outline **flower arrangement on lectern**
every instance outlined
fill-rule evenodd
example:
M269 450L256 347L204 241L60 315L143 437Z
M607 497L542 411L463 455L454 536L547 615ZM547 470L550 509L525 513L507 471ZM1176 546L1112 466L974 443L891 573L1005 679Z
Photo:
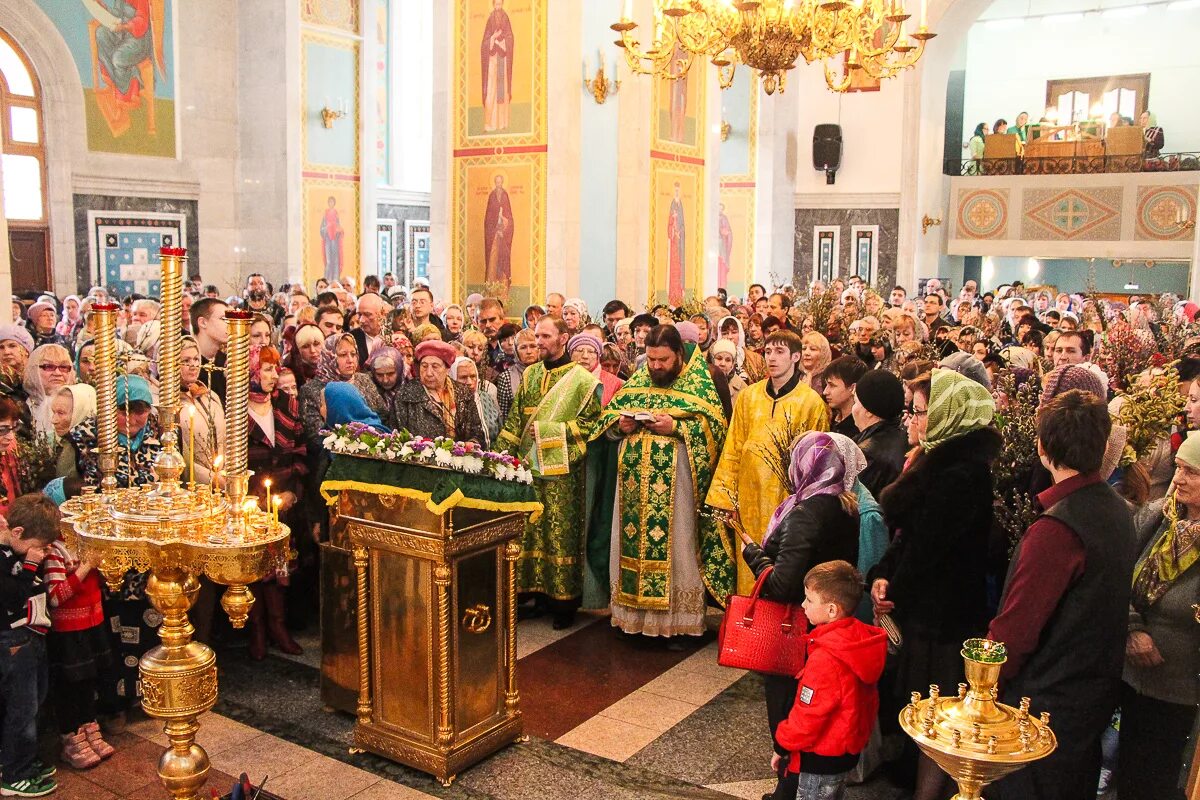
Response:
M487 450L472 442L459 442L447 437L428 438L414 435L405 430L384 433L362 423L353 422L337 425L331 430L322 430L324 447L331 453L446 469L529 485L533 479L532 473L516 457L506 453Z

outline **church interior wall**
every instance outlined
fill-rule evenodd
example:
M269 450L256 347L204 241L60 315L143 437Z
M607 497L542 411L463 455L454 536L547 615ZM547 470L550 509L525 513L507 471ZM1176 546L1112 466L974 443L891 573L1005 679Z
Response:
M982 278L985 285L992 287L1019 280L1028 285L1050 285L1066 291L1093 290L1098 292L1115 293L1139 292L1153 294L1169 292L1185 297L1188 289L1188 263L1179 261L1152 261L1140 260L1124 261L1119 264L1110 259L1031 259L1012 257L985 257L983 261Z
M855 273L856 255L855 241L858 230L871 233L874 252L871 260L874 265L869 283L885 295L896 282L896 274L899 213L897 208L800 208L795 211L795 241L793 275L785 277L795 286L805 286L813 279L816 256L814 242L821 230L833 233L837 243L834 275L845 278Z
M1200 8L1175 3L1176 8L1155 4L1144 8L1077 15L1057 21L1050 18L981 20L971 27L966 41L967 65L962 142L965 146L979 121L991 125L1000 117L1011 123L1019 112L1027 111L1035 121L1045 110L1047 79L1150 73L1149 107L1165 131L1167 152L1200 151L1200 106L1195 101L1195 88L1200 79L1200 51L1195 46L1195 32L1200 29ZM1056 9L1048 7L1037 4L1032 13L1047 13Z

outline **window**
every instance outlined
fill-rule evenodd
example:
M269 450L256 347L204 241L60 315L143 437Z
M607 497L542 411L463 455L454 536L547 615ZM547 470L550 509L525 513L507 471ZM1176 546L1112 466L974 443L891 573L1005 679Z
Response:
M46 219L46 169L40 87L29 61L7 34L0 29L0 138L2 158L5 215L10 223L44 223Z
M1105 124L1114 112L1136 124L1139 116L1148 106L1150 74L1135 74L1129 75L1047 80L1046 115L1049 120L1058 125L1068 125L1089 120L1095 120Z

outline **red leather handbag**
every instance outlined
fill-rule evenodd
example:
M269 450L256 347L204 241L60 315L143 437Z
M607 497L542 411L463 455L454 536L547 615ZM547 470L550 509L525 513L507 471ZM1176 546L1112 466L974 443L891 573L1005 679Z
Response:
M808 621L801 606L761 598L760 593L767 577L774 569L769 567L758 577L751 596L730 595L725 616L719 629L718 640L720 665L766 673L795 677L805 665Z

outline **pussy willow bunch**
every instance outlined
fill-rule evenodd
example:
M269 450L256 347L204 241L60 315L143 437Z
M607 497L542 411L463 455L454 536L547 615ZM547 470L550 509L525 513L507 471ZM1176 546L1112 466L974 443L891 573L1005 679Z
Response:
M694 291L689 291L678 308L682 313L682 319L689 320L692 316L704 313L704 305Z
M57 462L57 447L50 437L39 434L28 437L17 437L17 469L19 485L23 487L43 486L55 477Z
M795 490L790 473L790 460L796 437L793 433L793 418L790 412L785 412L783 419L784 424L782 428L772 427L769 431L769 442L758 446L758 453L775 477L786 489L789 495L793 494Z
M1132 381L1130 389L1117 393L1124 399L1115 421L1128 429L1126 447L1120 463L1125 466L1150 455L1161 440L1170 433L1171 427L1184 409L1186 399L1179 391L1179 374L1173 362L1160 370L1153 370Z
M1119 320L1112 325L1104 335L1097 362L1108 376L1112 385L1119 390L1127 389L1136 381L1137 375L1145 369L1156 349L1156 343L1148 331L1138 330L1125 320Z
M997 411L995 422L1002 436L1002 449L993 465L995 512L996 521L1006 533L1011 550L1038 514L1033 498L1028 491L1032 472L1038 462L1037 449L1037 413L1041 392L1040 382L1030 379L1019 385L1012 370L1002 370L998 375L994 390L996 396L1003 399L1003 408Z
M835 308L841 302L837 292L832 290L828 290L815 296L808 292L794 306L799 309L799 314L801 321L806 317L813 316L813 330L823 333L827 331Z

